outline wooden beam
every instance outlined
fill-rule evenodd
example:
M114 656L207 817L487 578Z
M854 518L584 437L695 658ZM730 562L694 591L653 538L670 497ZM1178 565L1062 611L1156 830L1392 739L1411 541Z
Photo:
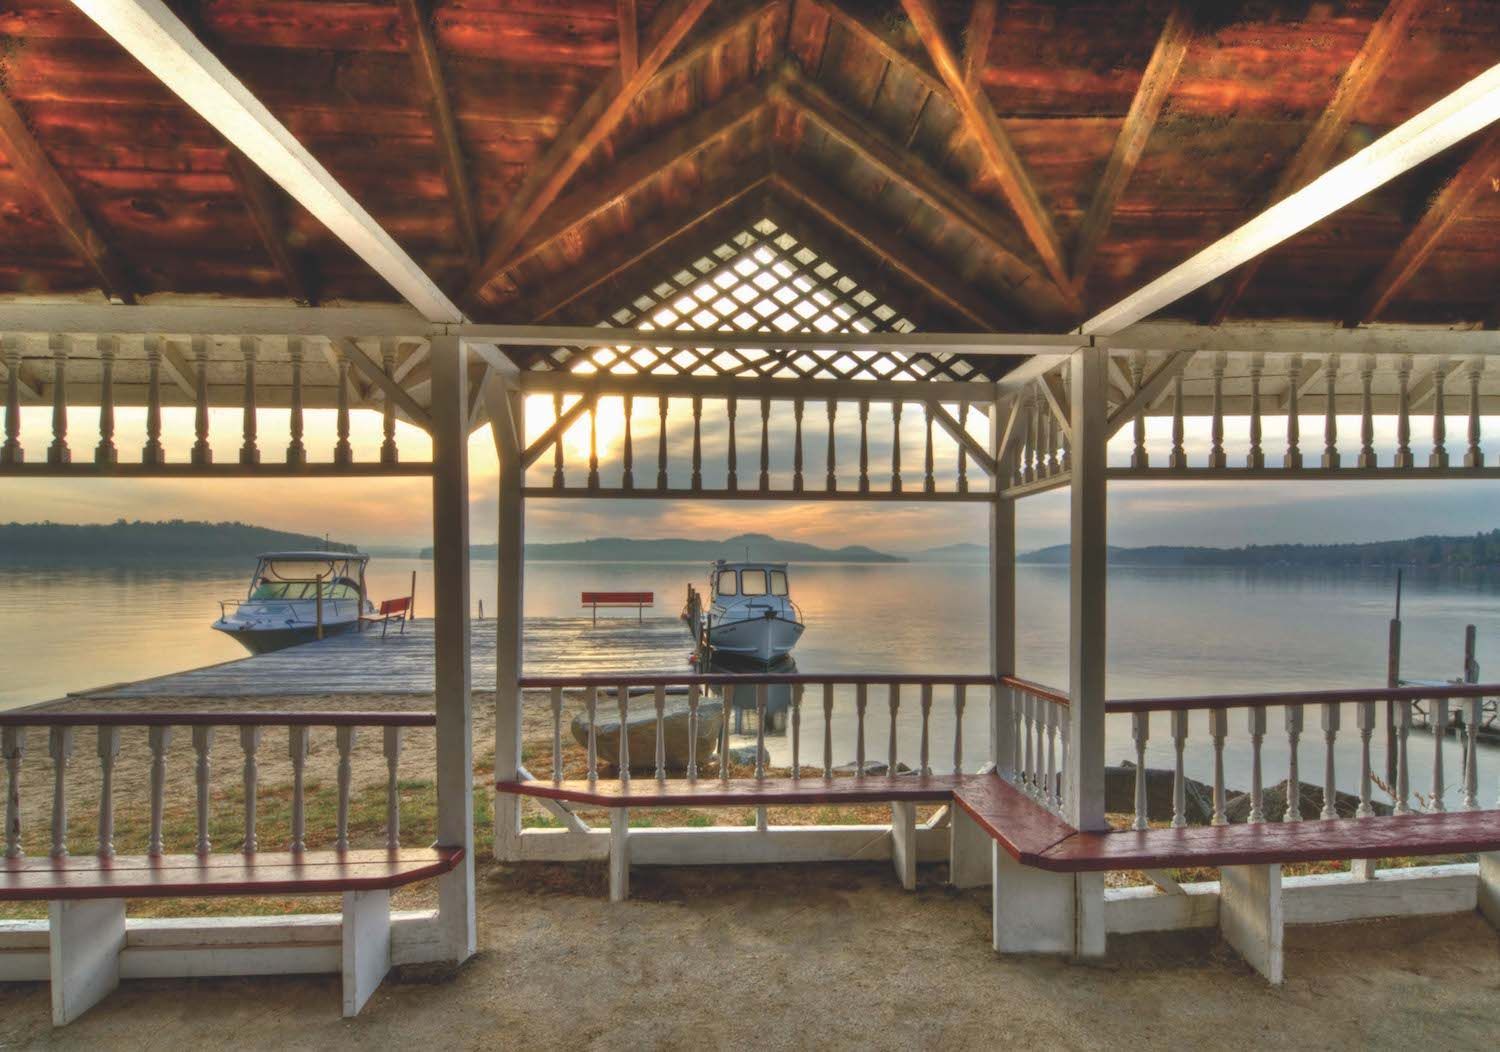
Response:
M667 0L658 9L647 34L646 48L633 72L626 78L616 66L578 111L541 160L534 165L499 220L482 263L468 284L465 296L472 301L503 268L507 259L600 143L612 134L672 51L697 22L711 0Z
M1095 315L1078 328L1082 335L1111 335L1143 319L1272 248L1384 184L1500 119L1500 65L1493 66L1368 146L1142 288Z
M22 362L17 365L17 381L18 391L22 399L38 402L42 400L43 385ZM0 382L8 382L9 376L4 358L0 356Z
M805 173L787 161L781 161L772 181L773 186L818 218L838 229L868 252L885 262L908 281L982 329L996 331L1004 327L990 305L970 290L971 286L941 264L870 223L868 216L851 207L847 201L828 191L819 180Z
M792 67L787 67L770 89L771 98L787 103L812 120L828 134L874 166L888 178L924 202L949 221L980 241L1015 277L1018 294L1009 303L1032 320L1061 322L1059 309L1048 310L1036 301L1038 296L1055 297L1048 277L1020 255L1024 247L1005 238L1003 232L1010 222L986 208L911 151L892 143L870 120L855 115Z
M162 356L161 368L168 378L184 393L191 404L196 402L196 373L193 366L171 340L162 340L161 345Z
M521 457L521 465L523 472L530 467L554 444L564 435L583 414L597 404L599 394L589 393L581 396L558 417L543 433L539 438L527 446Z
M982 87L966 80L960 63L944 33L932 0L901 0L912 25L925 45L935 68L947 87L970 134L974 138L1044 266L1064 297L1076 307L1077 302L1061 242L1050 215L1044 206L1030 177L994 112Z
M530 370L520 374L515 385L527 394L576 394L686 397L792 400L800 398L809 403L821 400L853 401L858 399L916 401L934 399L945 402L967 401L977 406L992 402L995 386L981 381L932 381L794 378L755 376L749 377L718 375L577 373L560 370Z
M1361 292L1345 318L1346 328L1374 322L1428 259L1442 237L1469 209L1483 191L1493 192L1500 183L1500 128L1492 128L1470 157L1431 199L1421 217L1377 275Z
M407 36L417 82L428 97L432 120L432 130L462 248L471 267L478 264L481 254L479 225L465 159L432 26L433 12L428 0L398 0L399 13Z
M1340 148L1359 108L1380 84L1417 16L1430 4L1431 0L1390 0L1342 77L1332 97L1296 154L1281 173L1272 191L1262 203L1263 207L1283 199L1326 171ZM1212 310L1209 320L1211 324L1220 324L1229 315L1255 277L1261 262L1258 256L1246 262L1232 277Z
M987 474L993 477L996 471L995 462L981 443L972 437L956 418L941 405L934 405L933 416L935 422L966 451L970 459L975 463Z
M1136 391L1109 416L1106 435L1111 438L1137 415L1150 409L1165 392L1168 386L1186 367L1195 355L1193 351L1180 351L1172 354L1157 366L1153 372L1143 380L1141 387Z
M898 65L928 91L946 96L947 90L943 81L931 68L895 45L888 37L862 18L845 9L837 0L797 0L798 4L820 12L830 20L830 24L837 24L847 33L860 41L862 45L875 51L888 62Z
M1070 403L1070 396L1059 374L1055 370L1043 374L1038 379L1038 385L1063 435L1072 440L1072 422Z
M1192 16L1185 0L1178 0L1171 11L1144 72L1093 197L1075 236L1071 271L1075 287L1082 289L1099 246L1110 226L1119 202L1144 151L1194 36Z
M965 84L978 87L987 60L996 20L996 0L974 0L964 37L963 69Z
M381 365L372 358L355 340L347 338L337 338L332 342L337 345L351 364L403 410L412 423L430 433L432 424L428 410L419 404L395 377L387 375Z
M622 78L627 81L639 66L639 37L637 5L636 0L617 0L617 13L619 44L619 65Z
M281 276L291 298L312 306L317 306L318 298L306 275L304 267L294 254L286 238L286 224L283 208L272 185L261 170L249 162L233 145L226 142L226 166L264 247Z
M124 265L101 232L87 217L73 192L67 185L31 131L24 117L5 93L0 89L0 146L22 182L38 194L78 256L89 266L106 296L121 303L134 304L135 296L133 284Z
M189 105L386 280L429 321L455 323L463 320L463 315L418 265L273 115L159 0L73 0L74 4Z
M1025 423L1022 419L1025 400L1018 393L1012 396L1005 424L996 445L996 451L993 461L997 466L1008 464L1012 454L1022 440L1026 430ZM997 479L995 490L1001 490L1007 480Z

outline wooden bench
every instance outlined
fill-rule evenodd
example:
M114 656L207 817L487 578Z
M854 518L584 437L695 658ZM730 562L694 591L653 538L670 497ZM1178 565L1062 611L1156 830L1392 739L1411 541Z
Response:
M654 592L581 592L581 606L592 608L593 622L597 625L597 613L599 608L636 608L639 622L643 621L643 609L654 605Z
M1080 898L1073 876L1124 870L1153 870L1192 866L1218 867L1220 871L1219 927L1226 940L1274 985L1282 982L1284 917L1281 905L1281 866L1286 863L1500 852L1500 812L1484 811L1371 817L1353 820L1316 820L1088 833L1075 829L996 775L966 780L955 792L955 807L995 842L995 943L997 950L1103 953L1103 924L1098 924L1094 946L1066 945L1058 933L1084 929L1075 912ZM1500 857L1481 860L1481 899L1500 896ZM1050 933L1057 945L1044 944Z
M342 894L342 1014L356 1015L389 971L391 958L390 891L452 871L463 861L462 848L419 848L282 853L84 857L6 858L0 871L0 901L45 901L49 902L48 951L54 1026L66 1025L119 986L121 957L126 940L126 900L134 898Z
M382 638L385 637L388 624L393 618L401 624L400 634L404 635L404 629L408 614L412 605L412 598L409 596L383 600L379 605L375 615L362 615L359 620L361 624L370 623L380 623L382 627Z

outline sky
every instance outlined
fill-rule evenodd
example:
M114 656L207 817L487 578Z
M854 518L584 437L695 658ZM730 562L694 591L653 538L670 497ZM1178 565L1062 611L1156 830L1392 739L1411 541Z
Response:
M1191 544L1229 547L1255 543L1383 540L1430 533L1465 534L1500 527L1500 481L1173 481L1118 481L1110 485L1110 542L1118 545ZM0 487L0 521L103 522L118 518L236 520L374 546L422 546L430 542L430 481L386 478L293 480L123 479L8 479ZM833 502L529 499L527 541L568 541L603 536L722 538L750 531L832 547L858 543L894 553L960 542L985 543L987 512L983 505ZM476 543L491 542L496 532L497 459L487 426L470 443L471 536ZM1018 546L1022 551L1067 540L1068 492L1063 489L1022 500L1017 516ZM704 485L723 486L729 438L724 403L705 399L702 427ZM637 399L632 420L637 485L654 485L656 469L656 400ZM622 468L623 413L619 399L602 402L598 427L602 484L617 485ZM686 486L693 429L688 402L673 399L668 417L669 469L673 486ZM809 486L821 486L826 472L827 416L823 404L809 404L804 420L805 474ZM754 402L739 405L736 432L740 484L753 487L759 466L759 409ZM871 485L881 489L888 479L894 425L888 407L875 405L869 415ZM919 407L908 406L901 423L903 480L907 489L921 487L925 431ZM852 405L843 405L834 426L840 489L853 489L857 481L858 429ZM776 404L771 415L770 469L777 486L791 483L792 407ZM236 460L241 439L239 410L225 409L211 413L211 437L217 462ZM30 460L43 459L50 436L50 410L32 406L23 410L22 440ZM163 428L170 460L186 460L193 438L191 409L168 409ZM333 413L310 410L305 421L310 459L328 459L335 438ZM123 460L136 459L144 437L144 412L120 409L115 440ZM259 417L259 445L266 460L283 457L287 412L264 410ZM585 481L589 430L585 417L564 439L569 485ZM381 437L378 414L354 412L351 437L359 460L375 460ZM88 409L71 410L71 437L75 460L89 457L96 437ZM939 488L952 488L957 446L938 430L934 442ZM1225 426L1231 465L1244 462L1249 420L1230 417ZM431 449L421 431L399 424L398 442L407 459L424 459ZM1150 421L1147 446L1155 464L1166 462L1170 420ZM534 439L552 420L551 399L533 398L528 403L527 435ZM1207 451L1207 420L1188 421L1188 455L1200 464ZM1264 442L1269 464L1279 463L1285 421L1266 420ZM1322 419L1306 418L1302 425L1304 455L1315 457L1321 449ZM1377 421L1376 444L1383 464L1391 461L1394 421ZM1110 463L1128 464L1131 437L1127 428L1110 445ZM530 485L550 485L554 460L544 455L527 476ZM1449 420L1450 452L1458 455L1466 421ZM985 422L972 410L971 433L986 441ZM1341 435L1357 435L1356 419L1340 419ZM1500 419L1485 420L1487 434L1500 434ZM1427 444L1413 440L1419 460L1426 457ZM970 479L984 477L970 464Z

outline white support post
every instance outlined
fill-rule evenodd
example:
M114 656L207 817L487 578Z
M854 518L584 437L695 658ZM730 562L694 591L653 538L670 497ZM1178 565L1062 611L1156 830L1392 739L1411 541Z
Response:
M344 892L342 908L342 1014L346 1019L357 1015L391 968L391 935L390 894L388 890Z
M629 841L629 809L624 807L610 809L609 856L608 868L609 876L609 897L611 902L623 902L628 898L630 858Z
M994 843L991 837L961 808L955 806L950 809L950 823L949 883L959 889L986 886L992 883L990 848Z
M1108 388L1107 353L1103 348L1086 348L1075 353L1071 360L1073 459L1071 486L1071 546L1069 675L1071 755L1066 776L1069 804L1065 819L1081 830L1104 830L1104 736L1107 518L1106 495L1107 392Z
M905 890L914 891L916 887L916 863L917 855L916 832L916 804L909 801L896 801L891 804L892 814L892 859L898 879Z
M1219 922L1222 937L1273 986L1283 982L1283 919L1281 865L1221 866Z
M495 779L515 779L521 763L521 694L518 681L522 670L524 512L522 455L524 448L524 396L508 388L500 377L491 374L483 392L495 442L499 467L499 516L497 558L496 677ZM495 857L502 861L520 859L521 801L516 795L497 793L494 800Z
M995 494L990 506L990 653L992 674L997 678L1015 673L1015 502L999 498L1003 480L1010 479L1015 458L1013 454L1003 462L995 461ZM997 771L1006 772L1014 755L1014 722L1011 712L1013 697L1009 690L997 685L993 690L990 711L990 759ZM1000 440L1008 407L997 397L990 407L989 452L992 459L1000 455Z
M1495 928L1500 929L1500 852L1488 852L1478 854L1478 906L1481 912Z
M53 1025L62 1027L76 1019L117 987L120 979L120 955L125 943L126 913L124 899L100 899L96 900L55 901L49 902L49 954Z
M454 336L432 337L430 347L432 405L434 630L437 791L437 844L465 849L462 864L439 879L439 921L445 960L461 963L476 950L473 843L468 492L467 451L468 426L467 355L463 343Z
M1001 845L991 841L994 877L992 925L993 948L999 953L1071 954L1075 951L1076 881L1073 875L1056 873L1022 865L1011 857Z

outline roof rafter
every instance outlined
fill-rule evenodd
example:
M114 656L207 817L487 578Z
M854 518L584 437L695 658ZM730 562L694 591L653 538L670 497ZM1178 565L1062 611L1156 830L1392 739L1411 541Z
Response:
M986 63L996 21L996 0L974 0L964 37L963 66L964 81L970 85L977 85Z
M126 268L108 241L86 215L72 191L67 185L29 128L24 117L4 91L0 89L0 144L11 165L40 196L62 232L77 254L92 269L106 297L128 304L135 303L135 292Z
M626 114L672 52L708 7L711 0L667 0L658 10L649 27L644 53L627 77L617 64L580 108L541 161L534 166L500 218L480 266L467 285L466 296L472 300L501 271L515 248L541 217L596 148L618 127Z
M1374 279L1362 290L1345 319L1346 328L1375 321L1428 259L1444 234L1467 210L1481 192L1500 176L1500 126L1487 134L1470 157L1431 199L1421 217Z
M616 0L620 59L619 64L622 76L627 79L634 73L639 63L639 30L637 5L636 0Z
M432 118L432 130L462 247L470 265L477 265L481 257L481 242L478 221L468 175L468 171L432 26L433 13L430 0L398 0L398 7L406 33L417 80L428 97Z
M1112 222L1118 204L1139 162L1195 34L1191 12L1186 0L1177 0L1154 48L1088 209L1075 235L1072 262L1073 280L1076 288L1082 289L1098 249Z
M1062 245L1051 216L1043 204L1031 178L995 113L981 85L967 82L961 64L945 34L931 0L901 0L914 29L926 47L936 70L946 85L966 127L981 149L986 161L1047 271L1072 309L1077 310L1078 306Z
M1298 151L1282 172L1264 205L1276 203L1300 189L1328 168L1345 136L1360 106L1379 83L1414 21L1431 0L1390 0L1342 77L1332 97ZM1227 317L1252 282L1262 262L1261 258L1253 258L1235 274L1214 306L1209 318L1210 324L1219 324Z

